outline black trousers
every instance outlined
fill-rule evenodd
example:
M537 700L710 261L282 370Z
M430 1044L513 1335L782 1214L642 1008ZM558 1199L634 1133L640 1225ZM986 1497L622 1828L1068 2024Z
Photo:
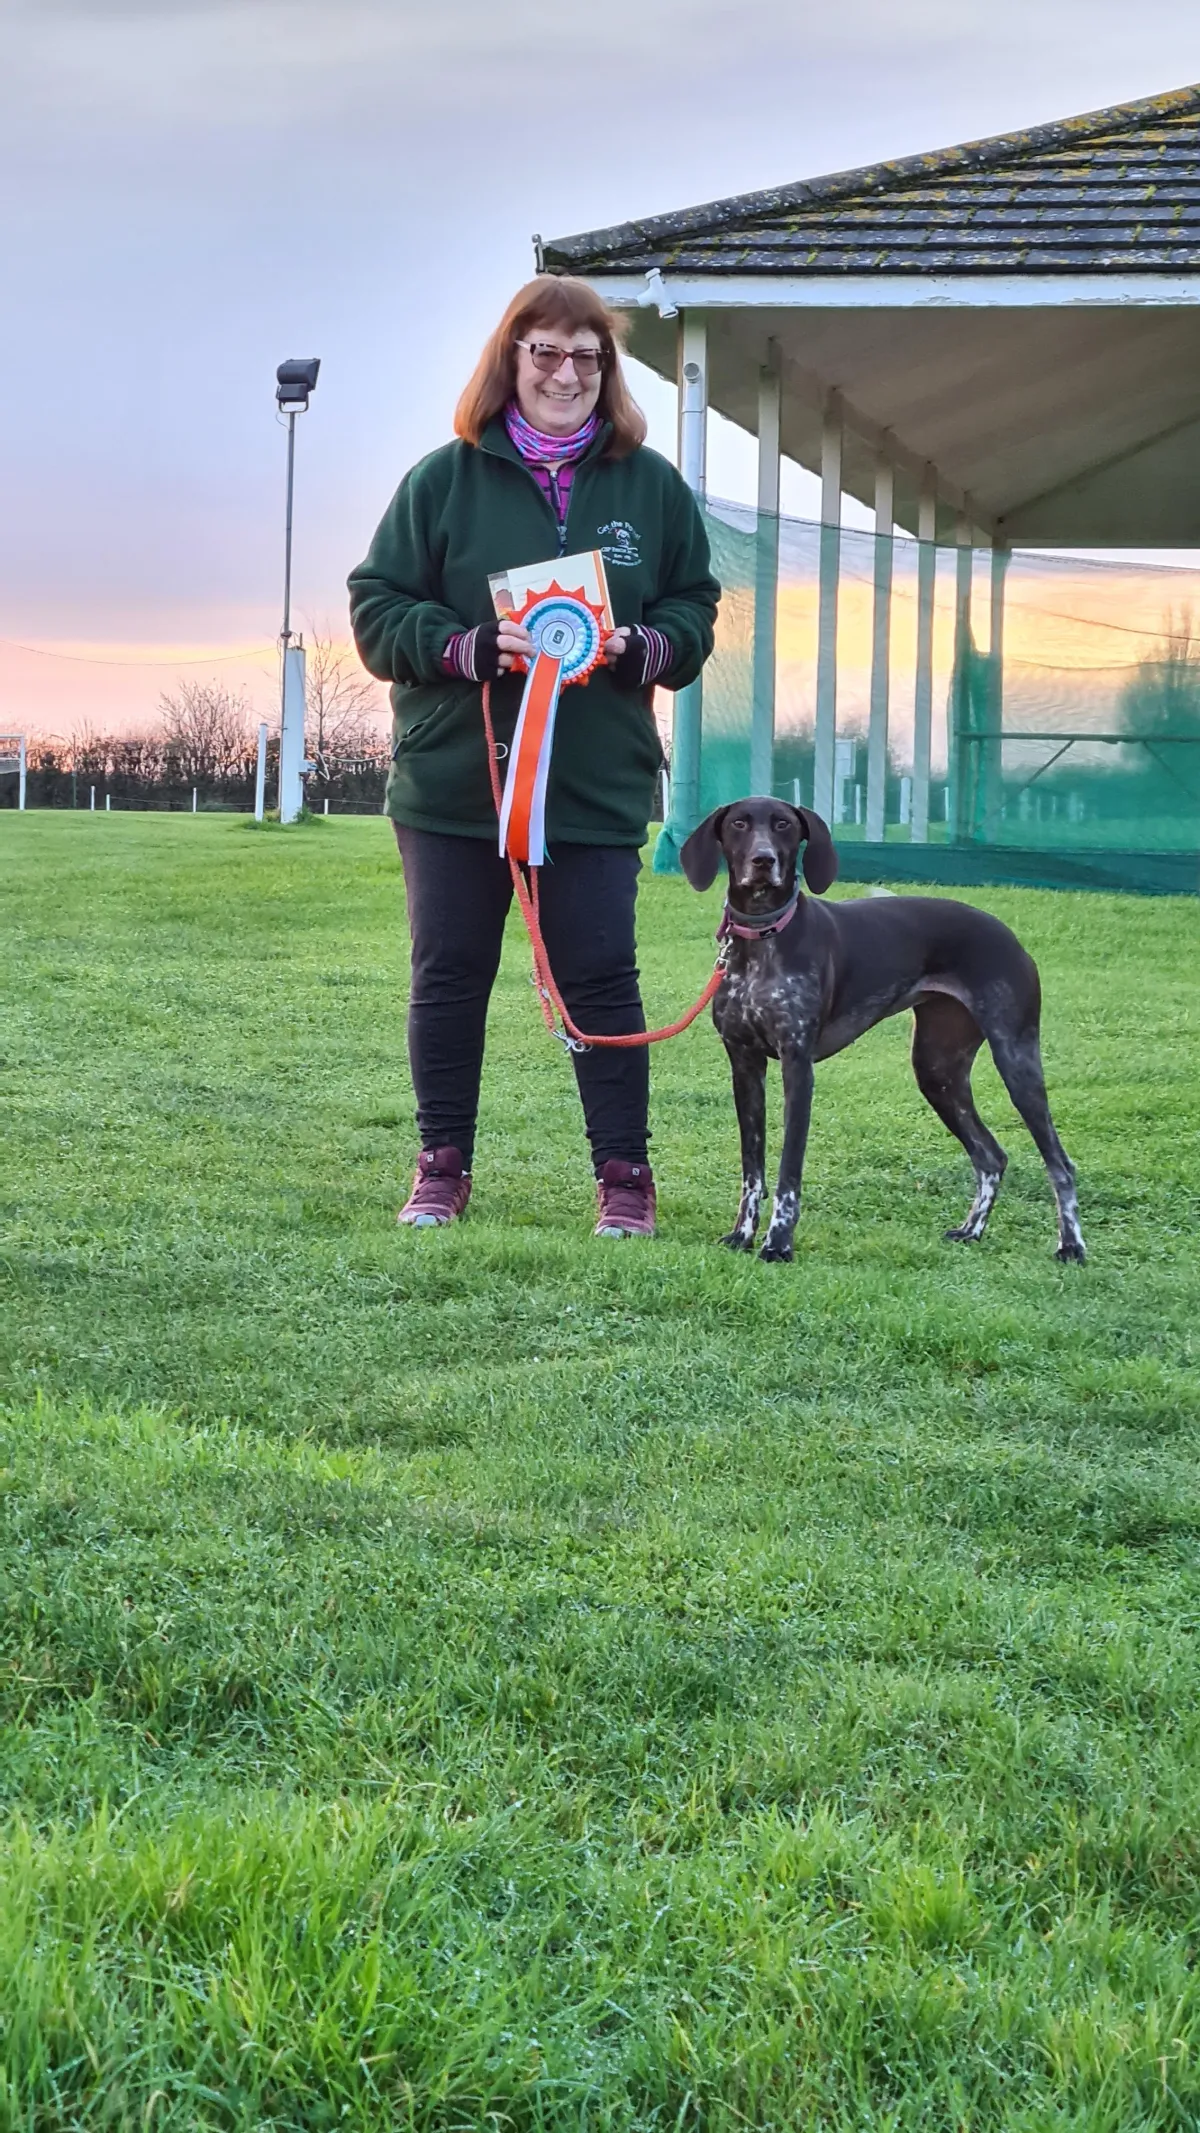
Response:
M493 840L438 834L396 823L394 828L403 863L413 950L408 1039L422 1149L456 1145L470 1169L475 1135L488 1003L499 965L504 927L513 893L509 867ZM635 955L634 916L640 859L636 848L559 844L539 873L541 926L555 979L578 1028L600 1034L622 1034L645 1029ZM645 1047L572 1053L595 1169L611 1158L647 1162L648 1055Z

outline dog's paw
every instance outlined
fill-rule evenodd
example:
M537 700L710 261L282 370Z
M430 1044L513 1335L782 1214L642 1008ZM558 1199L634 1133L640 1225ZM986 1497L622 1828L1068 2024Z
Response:
M969 1222L959 1226L947 1229L943 1233L943 1241L968 1243L981 1241L982 1232Z
M747 1235L739 1226L733 1230L721 1236L718 1241L729 1249L744 1252L748 1252L752 1249L754 1240L753 1235Z
M769 1236L758 1253L760 1261L771 1263L780 1263L791 1262L795 1256L791 1238L772 1240Z
M1055 1255L1057 1260L1062 1263L1085 1263L1087 1254L1082 1238L1061 1241Z

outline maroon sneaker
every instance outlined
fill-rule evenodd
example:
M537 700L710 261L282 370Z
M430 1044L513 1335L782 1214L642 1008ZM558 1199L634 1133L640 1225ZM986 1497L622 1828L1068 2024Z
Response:
M656 1195L652 1170L647 1163L634 1164L620 1159L610 1159L603 1166L597 1180L598 1218L594 1232L597 1237L615 1238L655 1235Z
M445 1226L463 1214L471 1194L471 1175L464 1171L462 1156L459 1148L448 1146L421 1152L411 1195L397 1217L398 1224L418 1227Z

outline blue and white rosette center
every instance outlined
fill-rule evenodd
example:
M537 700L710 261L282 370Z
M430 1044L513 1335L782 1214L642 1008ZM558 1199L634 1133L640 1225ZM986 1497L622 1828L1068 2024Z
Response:
M567 597L552 595L535 603L523 618L537 652L561 663L562 682L567 683L586 670L596 659L600 646L600 628L595 616L587 607Z

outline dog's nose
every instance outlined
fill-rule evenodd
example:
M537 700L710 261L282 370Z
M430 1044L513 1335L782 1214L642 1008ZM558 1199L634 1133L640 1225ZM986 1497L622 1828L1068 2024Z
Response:
M770 871L774 869L776 862L776 854L770 846L760 846L752 851L750 858L750 863L753 869Z

